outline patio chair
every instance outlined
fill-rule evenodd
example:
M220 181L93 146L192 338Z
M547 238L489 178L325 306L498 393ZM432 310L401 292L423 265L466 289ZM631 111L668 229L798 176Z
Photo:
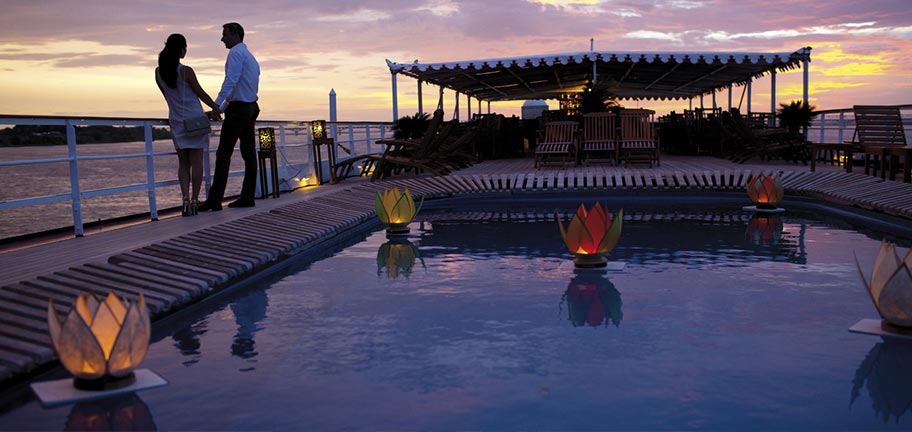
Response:
M578 124L574 121L553 121L545 124L542 136L537 145L535 151L535 165L536 169L556 159L564 163L576 161L576 157L578 137Z
M876 176L879 169L881 178L886 178L888 171L891 180L895 179L895 175L899 167L899 155L904 152L900 149L907 145L900 109L895 106L869 106L855 105L853 109L856 126L856 134L858 141L864 152L864 167L866 175L872 170L871 174ZM910 170L907 162L904 171Z
M753 158L759 158L763 160L770 160L778 158L796 163L801 162L806 166L810 157L808 146L803 135L790 133L786 128L772 128L763 126L759 123L750 124L740 113L737 108L731 108L729 115L723 115L724 131L733 137L731 144L733 148L730 158L733 162L743 163Z
M625 166L630 163L643 162L659 166L658 144L656 140L655 129L653 121L654 111L645 109L624 109L620 113L619 161L623 161Z
M582 146L583 155L586 162L606 161L616 163L618 159L618 151L617 116L612 112L596 112L583 115L584 119Z

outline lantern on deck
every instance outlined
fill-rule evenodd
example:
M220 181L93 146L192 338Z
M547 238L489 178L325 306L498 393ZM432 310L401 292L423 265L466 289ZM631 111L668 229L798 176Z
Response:
M404 192L400 192L398 188L394 187L390 189L386 189L382 194L377 192L375 203L376 210L379 220L387 226L387 235L396 235L408 233L409 230L408 225L420 209L420 205L416 209L414 201L407 187L404 188Z
M145 357L149 343L151 326L149 313L142 292L137 302L122 301L112 292L102 301L94 293L78 295L71 312L61 321L51 301L48 307L48 319L49 331L53 346L63 366L75 377L74 386L83 390L109 390L131 385L135 380L133 371Z
M312 134L313 144L317 145L322 144L326 141L326 120L315 120L311 122L311 130Z
M604 267L608 264L604 255L608 253L617 245L621 233L623 214L623 210L619 211L618 215L612 219L611 215L604 210L600 204L596 203L589 211L581 204L568 225L566 230L559 216L557 218L563 239L570 252L575 254L574 264L578 268L593 268Z
M883 242L880 250L875 260L870 280L865 279L856 255L856 264L864 285L870 295L875 307L883 320L881 326L885 330L912 335L912 271L912 248L901 260L893 243Z
M781 212L785 209L777 208L775 204L782 200L784 193L784 189L781 180L778 176L761 174L761 175L750 177L747 183L747 191L750 199L757 205L743 208L746 210L775 213Z
M258 132L260 147L260 151L264 151L271 152L275 151L275 133L274 128L270 127L260 128L259 127Z

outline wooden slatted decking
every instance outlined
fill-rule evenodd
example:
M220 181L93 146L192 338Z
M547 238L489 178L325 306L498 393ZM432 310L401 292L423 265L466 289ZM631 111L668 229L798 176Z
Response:
M849 174L828 166L813 172L800 165L754 164L739 165L711 158L664 157L661 168L623 168L599 166L536 170L531 159L488 161L444 177L416 176L369 182L364 179L349 179L339 184L299 191L275 199L259 200L256 208L234 209L187 218L178 217L41 245L16 249L0 254L0 382L25 375L37 366L55 360L47 333L46 310L48 299L53 299L59 313L68 311L76 294L90 289L134 298L141 290L146 296L154 319L166 315L171 309L189 304L257 272L282 259L315 247L374 217L374 194L391 186L407 186L418 197L430 199L470 195L549 192L574 190L589 191L627 190L664 192L685 191L742 191L751 174L780 172L787 192L865 208L912 220L912 185L858 174Z

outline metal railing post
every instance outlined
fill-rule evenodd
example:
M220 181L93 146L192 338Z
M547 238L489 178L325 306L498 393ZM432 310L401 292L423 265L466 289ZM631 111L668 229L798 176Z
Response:
M294 186L290 186L290 183L288 183L288 179L284 178L289 170L287 160L286 135L286 128L284 124L280 124L279 127L279 132L278 151L282 156L281 167L281 171L283 174L283 178L280 178L280 182L283 180L288 185L290 190L294 190Z
M348 131L349 143L349 155L352 156L354 155L354 140L353 125L349 124L347 127Z
M365 125L366 147L366 153L368 154L372 152L371 149L372 144L371 133L371 127L370 123Z
M838 143L843 143L844 141L844 122L845 112L843 111L844 112L840 112L839 116L838 135Z
M826 113L821 113L819 117L820 125L820 132L819 136L820 136L819 142L824 144L825 140L825 125L826 125L825 121Z
M152 131L151 124L147 121L143 123L145 145L147 177L147 187L150 213L150 217L153 221L158 220L157 205L155 186L154 155L154 150L152 140Z
M73 217L74 231L76 237L82 237L84 233L81 208L81 197L79 181L78 164L76 145L75 127L72 120L66 120L65 126L68 150L69 168L71 192L71 204Z

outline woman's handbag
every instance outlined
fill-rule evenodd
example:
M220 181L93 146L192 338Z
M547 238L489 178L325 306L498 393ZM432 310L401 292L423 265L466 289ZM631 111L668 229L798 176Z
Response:
M204 115L192 118L184 119L184 123L185 135L192 137L203 135L211 132L211 125L208 116L204 114Z

